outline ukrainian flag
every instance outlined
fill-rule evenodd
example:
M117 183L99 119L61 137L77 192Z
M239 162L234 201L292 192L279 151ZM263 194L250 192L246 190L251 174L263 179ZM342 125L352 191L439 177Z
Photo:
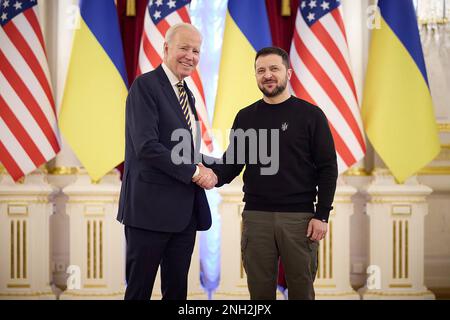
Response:
M425 166L437 156L440 150L440 145L423 55L414 8L411 0L380 0L378 4L381 15L381 29L373 29L363 98L362 113L363 121L368 137L378 154L390 170L398 182L402 183L409 177Z
M80 0L80 27L75 31L73 45L64 94L59 119L60 128L65 138L93 180L98 180L124 160L125 133L125 104L127 93L127 78L117 13L114 0Z
M271 46L272 42L266 7L265 0L229 0L226 16L221 61L220 65L218 85L213 122L213 128L221 131L223 139L221 147L225 147L226 136L225 134L231 127L234 119L238 111L242 108L247 106L261 98L262 95L257 86L255 77L254 62L255 56L257 51L264 47Z

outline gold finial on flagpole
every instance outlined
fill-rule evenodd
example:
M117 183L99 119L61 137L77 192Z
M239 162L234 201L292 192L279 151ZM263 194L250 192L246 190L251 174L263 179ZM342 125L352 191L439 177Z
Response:
M127 0L126 12L126 16L136 16L136 0Z
M291 9L290 0L281 0L281 15L284 16L290 16L291 14Z

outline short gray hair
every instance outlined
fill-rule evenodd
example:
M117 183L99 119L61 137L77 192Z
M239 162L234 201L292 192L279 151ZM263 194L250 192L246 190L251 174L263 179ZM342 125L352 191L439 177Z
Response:
M192 24L186 23L179 23L170 27L167 31L165 37L165 42L169 44L178 30L183 28L185 29L189 29L198 33L202 39L202 36L198 29L194 26Z

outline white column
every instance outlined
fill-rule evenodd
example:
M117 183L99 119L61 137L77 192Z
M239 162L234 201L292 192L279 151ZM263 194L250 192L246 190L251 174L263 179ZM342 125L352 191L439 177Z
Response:
M84 170L79 173L75 182L62 190L68 197L66 212L69 216L70 250L70 268L73 272L67 283L73 288L68 288L60 297L60 299L123 299L125 284L125 243L123 227L116 219L120 186L120 180L117 172L106 175L98 184L93 184Z
M55 299L56 297L50 285L50 267L49 218L54 208L49 201L49 195L56 190L48 184L43 173L39 170L25 177L23 183L14 183L11 177L0 167L0 256L2 261L0 271L0 299Z
M424 219L428 212L428 205L425 198L433 191L429 187L419 184L416 177L412 177L404 184L397 185L387 169L379 169L374 173L375 179L367 188L367 192L370 197L367 207L367 211L370 221L370 273L367 285L359 291L364 299L434 299L434 295L424 286Z
M331 213L328 224L328 232L326 236L320 243L318 255L319 259L318 269L314 285L316 294L316 299L360 299L360 297L352 288L350 282L350 217L354 212L353 204L351 198L357 191L354 187L346 184L342 178L339 178L335 198L333 204L334 208Z

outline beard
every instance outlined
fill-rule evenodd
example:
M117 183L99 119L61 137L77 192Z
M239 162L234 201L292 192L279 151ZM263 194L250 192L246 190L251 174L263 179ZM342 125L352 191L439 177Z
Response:
M286 88L287 86L288 79L286 76L284 80L280 85L277 85L271 92L269 91L265 88L264 87L265 82L263 82L260 84L258 84L258 87L260 90L265 96L270 98L275 97L282 93Z

